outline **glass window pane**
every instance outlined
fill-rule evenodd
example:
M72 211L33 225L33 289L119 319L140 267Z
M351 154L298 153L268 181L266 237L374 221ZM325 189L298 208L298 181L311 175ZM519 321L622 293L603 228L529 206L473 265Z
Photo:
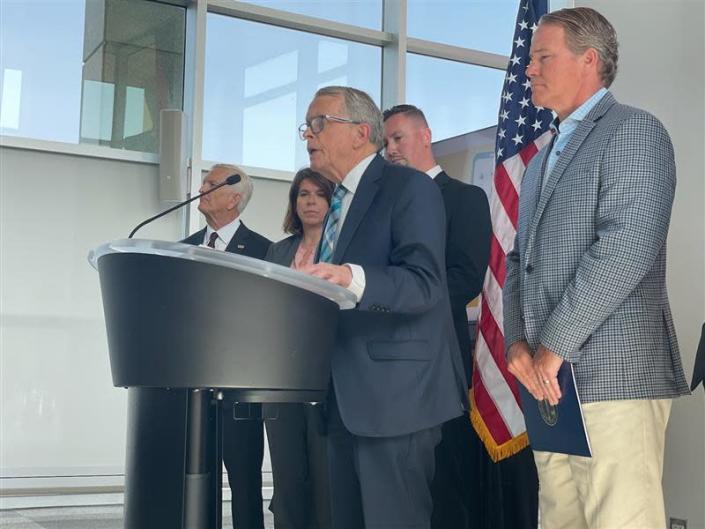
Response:
M185 23L185 8L143 0L75 0L47 1L2 0L0 4L0 134L71 143L89 143L148 152L158 151L158 119L161 108L182 108Z
M514 28L520 0L408 0L408 36L441 43L506 55L511 53Z
M414 54L407 54L407 103L415 105L423 110L429 122L435 141L469 132L496 124L504 75L504 71L422 56Z
M79 135L79 121L81 113L81 80L83 61L83 47L85 0L68 0L60 2L28 2L21 0L1 0L0 5L0 78L0 134L63 142L77 143Z
M377 30L382 29L382 0L243 0L247 3L254 4L261 6L324 19Z
M367 91L379 105L381 89L381 48L315 35L214 14L208 14L207 31L204 102L203 159L227 162L278 170L293 171L309 164L304 142L299 139L297 128L304 121L307 108L316 90L325 85L348 85Z
M146 152L157 152L159 144L159 113L161 109L181 109L183 105L184 50L185 42L185 8L143 0L93 0L86 3L86 29L83 50L83 94L80 142L97 144ZM102 85L101 97L94 101L89 88L90 84ZM95 120L101 134L95 135L95 123L88 129L82 125Z

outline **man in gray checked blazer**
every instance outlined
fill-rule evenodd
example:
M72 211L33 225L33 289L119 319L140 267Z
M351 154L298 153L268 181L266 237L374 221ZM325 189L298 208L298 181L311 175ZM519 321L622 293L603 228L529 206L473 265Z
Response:
M504 326L509 369L535 397L555 404L561 395L556 375L563 361L572 362L594 457L590 458L535 451L540 487L541 525L543 529L664 528L665 518L661 480L666 426L673 398L688 393L665 287L666 240L675 186L674 154L669 137L661 123L647 112L617 103L607 89L617 74L617 40L613 27L597 12L588 8L558 10L543 17L533 37L527 75L531 81L533 103L553 110L558 116L557 132L551 144L533 158L526 171L520 197L518 230L514 248L507 257L507 272L504 290Z

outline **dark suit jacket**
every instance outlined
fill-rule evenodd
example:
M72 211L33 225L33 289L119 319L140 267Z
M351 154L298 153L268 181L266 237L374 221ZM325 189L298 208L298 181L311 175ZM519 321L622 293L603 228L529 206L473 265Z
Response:
M705 324L703 324L701 335L696 354L691 385L690 389L694 391L698 384L703 383L703 387L705 390Z
M271 245L265 257L265 260L284 266L290 266L293 260L301 240L301 236L297 235L292 235Z
M445 270L445 212L439 188L424 173L385 162L380 156L376 156L363 174L342 226L333 257L334 264L350 263L363 266L367 286L356 309L341 311L335 346L332 357L332 376L340 415L347 429L357 436L398 436L435 426L462 413L466 405L466 386L456 337L452 325Z
M489 205L486 194L481 188L450 178L445 172L441 172L433 179L440 187L445 206L446 218L446 272L452 313L467 382L471 385L472 375L472 362L471 341L468 329L466 305L481 293L489 258L491 231L491 223Z
M260 259L264 259L268 249L271 244L270 240L249 229L241 222L237 230L226 248L227 252L238 254ZM206 232L206 228L204 228L186 238L181 242L194 245L201 245L204 241L204 237Z

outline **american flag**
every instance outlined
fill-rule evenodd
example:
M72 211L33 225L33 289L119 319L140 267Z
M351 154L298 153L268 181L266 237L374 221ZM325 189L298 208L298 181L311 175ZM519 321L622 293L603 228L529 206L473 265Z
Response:
M504 345L502 290L505 278L505 258L513 246L517 223L520 186L525 169L531 159L550 139L549 125L554 117L549 110L535 107L531 102L530 83L524 72L528 64L531 39L539 18L547 11L547 0L521 0L517 17L511 57L507 67L501 98L495 152L495 169L490 204L493 230L489 267L484 281L473 372L471 421L493 460L497 461L514 454L529 444L519 400L517 381L507 370Z

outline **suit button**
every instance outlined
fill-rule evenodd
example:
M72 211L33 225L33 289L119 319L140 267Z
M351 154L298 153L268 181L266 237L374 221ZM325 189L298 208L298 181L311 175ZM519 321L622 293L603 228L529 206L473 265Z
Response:
M528 264L525 268L525 270L527 274L532 273L533 270L533 266L530 264Z

